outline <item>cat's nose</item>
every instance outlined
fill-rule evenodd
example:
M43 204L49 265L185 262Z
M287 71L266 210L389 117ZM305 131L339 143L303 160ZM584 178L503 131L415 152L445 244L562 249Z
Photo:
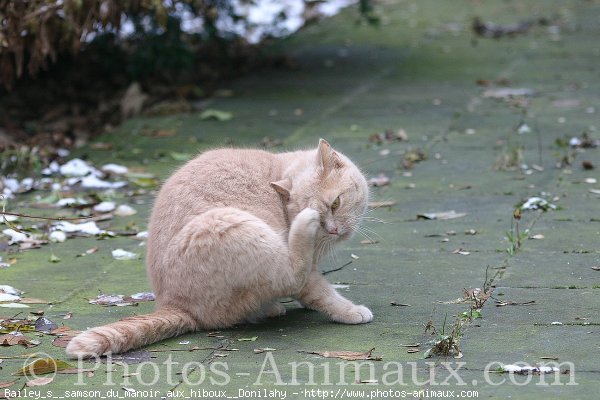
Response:
M328 233L331 234L338 234L338 230L337 226L331 226L327 228Z

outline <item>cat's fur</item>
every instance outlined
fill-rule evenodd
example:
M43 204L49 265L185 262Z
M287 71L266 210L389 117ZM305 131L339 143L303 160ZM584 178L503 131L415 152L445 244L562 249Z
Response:
M151 314L131 317L84 332L72 339L65 351L72 357L87 357L111 352L119 353L193 330L223 328L264 316L284 315L286 309L276 300L290 295L306 307L325 313L334 321L350 324L368 323L373 319L372 313L367 307L354 304L337 293L317 269L318 260L337 242L349 238L358 225L367 208L368 190L367 182L359 170L347 157L333 150L325 140L320 140L318 149L276 154L258 150L224 149L209 151L188 162L166 181L159 193L151 215L147 248L147 266L157 303L156 311Z

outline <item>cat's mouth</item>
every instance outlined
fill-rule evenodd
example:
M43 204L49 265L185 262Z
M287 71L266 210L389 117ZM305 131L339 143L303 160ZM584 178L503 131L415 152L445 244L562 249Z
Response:
M351 231L339 230L337 232L333 233L328 232L327 235L330 239L337 241L347 240L351 237L352 233Z

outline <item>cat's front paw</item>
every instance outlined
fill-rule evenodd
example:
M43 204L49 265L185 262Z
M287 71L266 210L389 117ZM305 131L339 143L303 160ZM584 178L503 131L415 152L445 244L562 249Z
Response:
M319 212L311 208L305 208L294 218L294 223L302 227L308 232L312 234L316 233L320 225L320 217Z
M353 307L347 310L342 314L333 316L334 321L346 324L357 324L368 323L373 320L373 315L369 308L362 305L354 305Z

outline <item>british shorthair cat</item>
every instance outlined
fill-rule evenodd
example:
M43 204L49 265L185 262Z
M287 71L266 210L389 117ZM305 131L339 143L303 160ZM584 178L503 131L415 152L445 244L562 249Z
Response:
M149 277L156 296L156 311L150 314L125 318L117 322L87 330L71 340L66 349L68 356L82 358L126 351L191 331L223 328L260 318L284 315L285 309L277 299L290 296L306 307L327 314L333 321L349 324L369 323L374 316L367 307L354 304L339 294L326 280L317 268L319 261L336 244L348 238L356 231L367 208L368 185L360 170L344 155L335 150L322 138L317 149L276 154L264 151L245 149L222 149L205 152L181 167L165 182L157 196L150 219L146 261Z

